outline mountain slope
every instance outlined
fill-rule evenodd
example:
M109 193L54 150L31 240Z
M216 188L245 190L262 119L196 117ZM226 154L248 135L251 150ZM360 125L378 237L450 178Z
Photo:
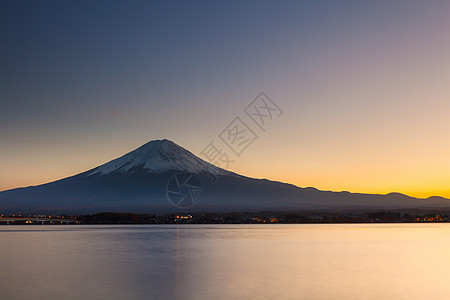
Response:
M77 175L43 185L0 192L0 213L29 213L41 212L64 213L93 213L101 211L139 212L160 213L186 211L244 211L287 210L382 209L405 208L450 208L450 200L438 197L426 199L418 199L395 193L386 195L355 194L346 192L334 192L322 191L312 188L300 188L293 185L261 179L248 178L217 167L204 161L185 149L168 140L150 142L123 156L100 166ZM183 174L187 174L184 178L196 178L198 185L184 184L181 180ZM177 206L177 203L184 203L194 196L199 197L188 206ZM179 197L175 201L173 195Z
M145 170L149 173L162 173L170 171L181 171L199 174L206 172L215 175L231 175L231 172L224 170L204 161L185 149L166 139L160 140L152 141L121 157L98 167L88 174L90 175L99 174L103 175L118 172L131 174L136 168L141 168Z

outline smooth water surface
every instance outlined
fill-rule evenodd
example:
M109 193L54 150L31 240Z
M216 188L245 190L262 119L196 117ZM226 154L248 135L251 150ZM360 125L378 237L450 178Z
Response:
M81 225L63 226L0 226L0 299L231 299L417 299L448 298L450 294L450 224L395 224L289 225L189 225L85 226Z

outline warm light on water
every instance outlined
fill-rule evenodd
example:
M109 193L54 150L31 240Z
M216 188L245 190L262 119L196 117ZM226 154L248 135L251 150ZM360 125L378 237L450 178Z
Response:
M447 298L450 293L450 224L404 224L282 225L271 225L107 226L0 226L0 299L232 299L418 299Z

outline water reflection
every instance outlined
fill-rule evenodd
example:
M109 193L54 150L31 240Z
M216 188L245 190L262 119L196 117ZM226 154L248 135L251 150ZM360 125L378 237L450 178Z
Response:
M281 299L421 299L446 296L450 291L447 283L450 278L450 224L428 224L359 225L226 225L154 226L1 226L0 231L0 291L2 299L43 299L47 298L72 299L264 299L270 298Z

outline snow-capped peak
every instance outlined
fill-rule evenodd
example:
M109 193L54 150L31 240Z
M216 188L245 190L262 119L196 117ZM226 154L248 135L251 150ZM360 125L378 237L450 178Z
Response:
M116 172L128 172L135 168L141 168L150 173L161 173L169 171L180 171L194 173L207 173L215 175L228 175L232 173L211 164L201 159L182 147L167 139L151 141L121 157L95 168L88 176L96 174L104 175Z

